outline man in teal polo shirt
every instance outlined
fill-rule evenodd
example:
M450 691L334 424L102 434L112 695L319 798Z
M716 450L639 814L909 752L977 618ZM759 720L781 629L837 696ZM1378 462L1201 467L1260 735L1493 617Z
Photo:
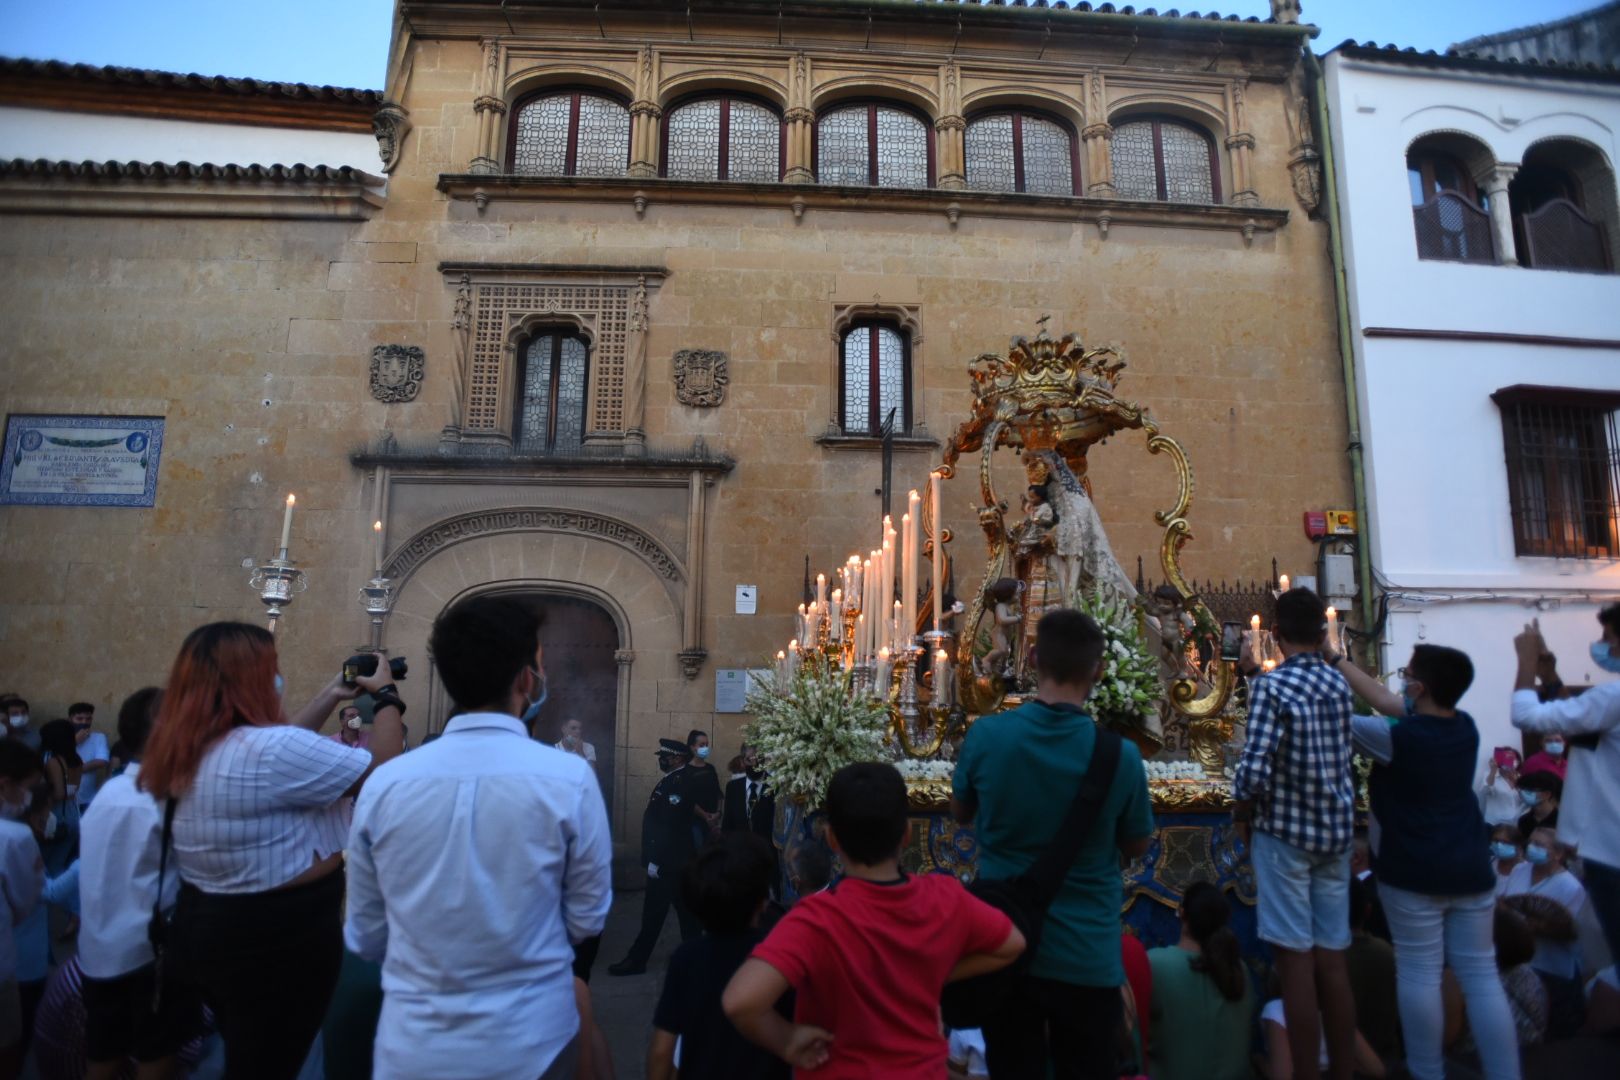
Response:
M1110 1080L1117 1074L1116 1035L1122 1016L1121 908L1123 900L1120 858L1133 859L1147 851L1155 826L1139 748L1123 741L1110 792L1045 919L1039 949L1021 986L995 1021L984 1025L989 1071L998 1080L1042 1080L1046 1077ZM958 821L976 826L980 875L1008 879L1029 869L1049 844L1078 791L1096 742L1097 728L1083 707L1102 669L1104 638L1096 622L1081 612L1060 609L1041 618L1036 631L1037 698L1016 709L977 720L962 745L954 777L952 809Z

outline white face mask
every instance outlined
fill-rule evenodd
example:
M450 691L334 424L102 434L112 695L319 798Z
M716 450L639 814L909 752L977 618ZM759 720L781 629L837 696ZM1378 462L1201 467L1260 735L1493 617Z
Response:
M26 713L20 713L9 716L9 722L11 727L19 729L28 727L30 716Z
M362 726L361 716L357 715L349 718L345 723L348 729L358 731Z

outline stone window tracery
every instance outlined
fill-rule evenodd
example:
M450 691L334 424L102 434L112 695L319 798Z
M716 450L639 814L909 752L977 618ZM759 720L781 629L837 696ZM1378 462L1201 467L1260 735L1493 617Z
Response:
M894 411L894 430L897 435L909 432L912 426L912 392L910 339L905 330L893 324L874 320L854 323L842 335L840 346L839 391L839 413L842 430L847 435L878 435L890 412Z
M917 115L901 107L876 102L840 106L822 115L816 126L816 146L817 180L822 183L897 188L927 188L933 180L933 144L931 128Z
M965 134L966 185L969 189L1054 195L1073 195L1077 193L1074 139L1066 127L1052 119L1022 110L983 115L969 122Z
M1186 123L1166 118L1143 118L1119 123L1114 127L1110 147L1113 182L1120 198L1190 203L1215 203L1220 200L1214 143L1205 132Z
M664 142L663 171L668 178L689 180L727 180L775 182L781 178L783 166L782 119L772 108L748 99L727 95L690 100L670 110L663 131Z
M583 337L563 330L549 329L535 335L520 351L513 441L518 450L531 452L570 451L580 448L585 430L585 412L588 384L589 346Z
M509 141L509 170L514 174L610 177L626 175L630 148L630 114L623 102L601 93L582 90L548 91L527 100L515 110Z

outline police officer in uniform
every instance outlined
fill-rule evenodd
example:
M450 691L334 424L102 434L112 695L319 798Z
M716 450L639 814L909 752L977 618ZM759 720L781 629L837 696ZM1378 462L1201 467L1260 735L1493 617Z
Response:
M640 931L626 958L608 967L610 976L643 974L673 902L684 942L701 935L701 925L687 907L680 893L679 881L682 870L695 852L694 829L696 804L688 768L691 752L687 745L671 739L660 739L659 764L665 773L652 792L642 823L642 860L648 875Z

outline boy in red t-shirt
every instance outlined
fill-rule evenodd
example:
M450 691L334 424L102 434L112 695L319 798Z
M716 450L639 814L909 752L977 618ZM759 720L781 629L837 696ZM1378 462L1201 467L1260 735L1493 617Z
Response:
M1025 949L1024 939L1005 914L974 898L950 875L909 876L899 869L899 853L909 836L905 782L890 764L862 763L839 769L830 783L826 802L828 843L842 855L846 874L825 891L802 899L757 948L727 985L722 1002L725 1013L744 1036L820 1080L875 1077L936 1080L946 1072L948 1045L941 1027L939 1001L946 982L991 972L1012 963ZM772 1006L791 986L797 993L794 1023L777 1014Z

